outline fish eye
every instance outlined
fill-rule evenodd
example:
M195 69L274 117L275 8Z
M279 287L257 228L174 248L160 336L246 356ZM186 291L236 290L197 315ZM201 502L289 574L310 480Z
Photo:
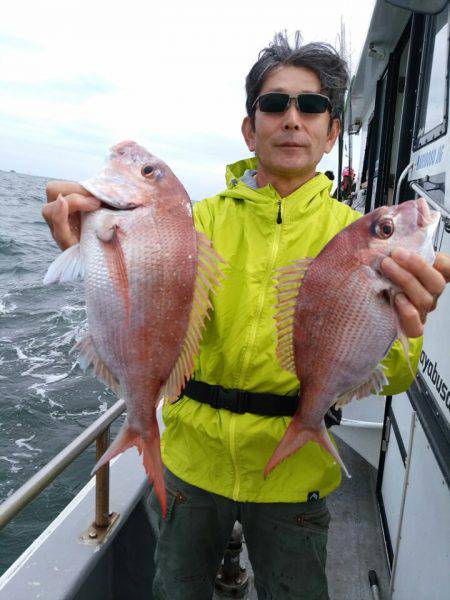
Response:
M375 231L376 235L382 239L386 239L392 236L394 232L394 224L392 219L384 219L376 224Z
M149 177L154 171L154 167L149 164L145 164L141 169L141 174L145 177Z

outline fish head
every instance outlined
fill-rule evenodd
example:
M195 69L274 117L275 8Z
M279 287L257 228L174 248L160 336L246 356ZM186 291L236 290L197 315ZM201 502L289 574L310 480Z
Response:
M98 174L80 183L86 190L109 206L118 209L130 209L150 204L157 195L158 187L168 172L174 177L170 170L164 162L148 152L145 148L132 141L125 141L115 145L111 148L104 167Z
M398 205L389 207L383 206L366 215L366 234L368 238L368 255L373 266L378 267L382 259L390 255L393 249L401 247L411 252L417 253L425 259L429 264L433 263L435 254L433 244L433 239L440 217L440 212L430 209L425 199L420 198L416 200L407 201Z

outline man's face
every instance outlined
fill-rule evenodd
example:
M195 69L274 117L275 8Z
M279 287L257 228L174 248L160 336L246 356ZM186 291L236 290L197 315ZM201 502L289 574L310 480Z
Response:
M309 177L314 175L316 166L324 154L331 151L339 131L339 123L335 119L330 128L330 112L316 114L302 113L297 110L295 101L291 100L288 109L282 113L265 113L256 108L254 130L247 116L244 121L242 130L249 149L257 154L259 165L267 175L273 174L279 177ZM321 92L320 82L315 73L306 68L291 66L283 66L277 68L268 75L259 94L270 92L282 92L296 95L302 92Z

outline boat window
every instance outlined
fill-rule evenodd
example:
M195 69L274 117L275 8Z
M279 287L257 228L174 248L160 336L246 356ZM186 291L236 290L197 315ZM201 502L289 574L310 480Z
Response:
M360 188L367 188L367 183L369 170L370 158L370 150L372 142L373 126L373 115L368 125L367 135L364 156L362 173L361 174L361 181Z
M384 76L383 76L381 92L380 93L380 102L381 112L379 118L379 124L375 148L375 161L374 177L378 176L378 174L380 163L380 156L382 137L382 124L384 120L384 115L386 94L387 84L387 70Z
M446 77L448 66L448 11L447 6L441 13L431 18L428 31L428 41L424 61L424 65L421 89L421 97L416 139L416 147L420 147L442 135L446 131L447 119L447 81Z

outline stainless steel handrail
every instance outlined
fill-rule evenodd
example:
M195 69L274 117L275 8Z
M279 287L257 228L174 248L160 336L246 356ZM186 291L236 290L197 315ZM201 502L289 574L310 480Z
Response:
M448 209L437 202L420 186L416 182L411 182L410 187L418 194L422 197L436 210L440 212L446 218L450 218L450 212Z
M399 196L402 184L409 171L413 168L414 164L414 162L410 162L405 168L401 174L398 180L394 197L394 204L398 206L399 200Z
M7 523L25 507L44 489L70 464L116 420L124 411L126 407L124 400L120 399L100 417L88 427L63 450L52 459L0 505L0 529L4 527Z

